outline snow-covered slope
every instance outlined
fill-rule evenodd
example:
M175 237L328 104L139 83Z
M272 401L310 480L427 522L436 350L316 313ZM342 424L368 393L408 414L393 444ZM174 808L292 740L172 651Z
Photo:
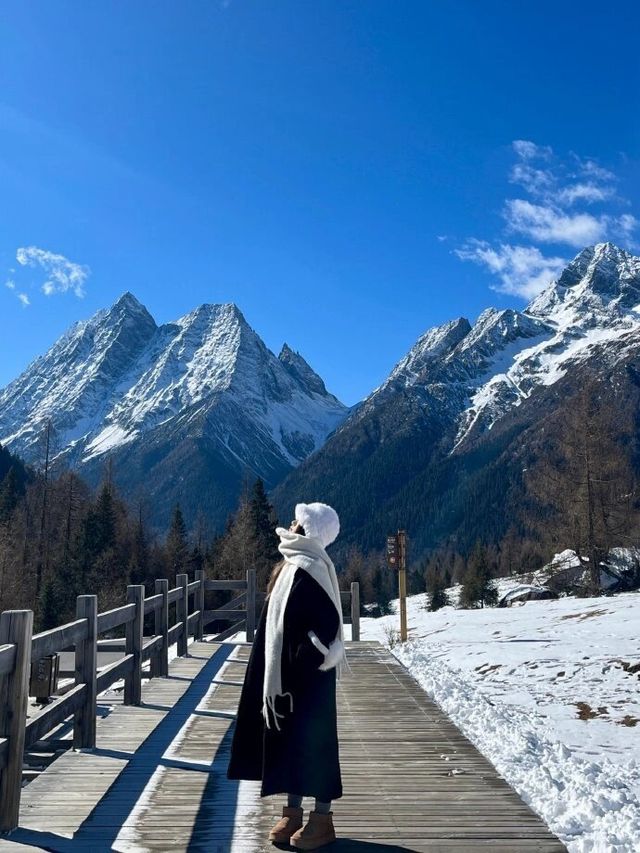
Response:
M87 321L74 324L47 353L37 359L0 393L0 442L29 461L39 457L43 448L38 446L47 420L53 425L53 460L65 459L81 468L108 452L141 442L153 431L156 441L160 431L171 432L172 446L197 432L213 439L226 459L272 482L318 447L344 417L347 409L328 390L300 355L285 347L279 359L270 352L234 304L204 304L174 322L158 325L133 295L127 292L109 309L102 310Z
M450 606L431 614L425 610L425 594L408 598L409 642L392 646L392 651L529 804L537 811L574 853L634 853L640 849L640 736L640 592L593 599L564 598L556 601L535 601L505 609L457 610ZM389 632L398 628L398 615L361 619L361 637L388 642ZM500 581L500 595L520 581L512 579Z

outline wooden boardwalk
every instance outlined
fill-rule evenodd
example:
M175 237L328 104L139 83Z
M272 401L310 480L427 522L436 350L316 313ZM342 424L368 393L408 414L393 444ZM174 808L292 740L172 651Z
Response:
M143 685L141 706L123 705L119 694L100 697L96 750L66 752L21 792L20 827L0 841L0 853L23 851L189 851L193 853L251 853L275 849L263 840L280 813L283 797L259 797L259 783L228 781L226 775L234 715L250 648L228 643L193 642L188 655L171 661L168 678L156 678ZM500 853L558 853L566 849L450 721L387 650L376 642L347 643L353 673L339 682L339 738L345 796L334 804L334 820L341 839L326 850L336 853L422 851L454 853L484 850Z

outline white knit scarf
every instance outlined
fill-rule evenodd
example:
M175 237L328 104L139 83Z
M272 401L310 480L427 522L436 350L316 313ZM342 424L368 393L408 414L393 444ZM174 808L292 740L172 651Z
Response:
M275 529L281 540L278 549L285 559L285 563L277 578L269 597L266 622L265 641L265 663L262 714L269 729L269 709L271 709L276 727L279 731L278 718L285 716L275 711L275 700L278 695L288 695L290 700L290 711L293 712L293 695L289 692L282 693L281 662L283 643L284 615L296 568L301 568L308 572L325 591L334 604L339 616L339 627L332 645L332 659L338 657L335 665L337 679L342 676L344 666L350 669L345 655L341 599L335 567L318 538L293 533L281 527ZM313 608L313 601L308 605Z

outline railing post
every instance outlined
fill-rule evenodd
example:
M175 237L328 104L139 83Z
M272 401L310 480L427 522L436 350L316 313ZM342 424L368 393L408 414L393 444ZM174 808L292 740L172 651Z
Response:
M133 668L125 675L124 694L124 705L139 705L141 701L142 646L143 641L144 603L145 590L144 585L127 585L127 602L135 604L135 615L133 620L126 623L125 630L125 654L133 654Z
M247 583L246 604L246 638L247 642L254 642L255 624L256 598L256 569L249 569L246 574Z
M76 619L86 618L88 623L87 638L76 645L75 654L75 680L76 684L84 683L86 687L83 704L74 714L73 748L96 748L96 707L97 685L97 595L81 595L76 598Z
M159 651L152 656L151 665L152 677L162 676L167 678L168 674L168 612L169 608L168 597L168 580L164 578L155 580L155 594L162 594L162 602L160 607L155 609L154 623L154 634L162 636L162 645Z
M194 598L194 609L199 610L199 615L196 624L194 639L202 641L204 632L204 611L205 573L203 569L196 569L195 574L195 578L200 584L196 591Z
M182 592L176 603L176 621L183 623L183 630L178 634L177 647L177 652L178 656L187 656L188 634L188 626L187 622L188 612L188 574L181 573L176 576L176 585L181 588Z
M360 612L359 589L359 582L351 582L351 612L352 634L352 640L356 641L360 641Z
M33 625L33 610L9 610L0 614L0 644L16 644L15 664L12 672L0 678L0 736L8 739L5 767L0 770L0 832L7 832L18 827L26 718L27 714Z

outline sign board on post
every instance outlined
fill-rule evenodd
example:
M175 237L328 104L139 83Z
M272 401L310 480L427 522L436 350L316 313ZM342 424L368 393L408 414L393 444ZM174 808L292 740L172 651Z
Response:
M403 642L407 640L406 592L406 534L404 530L399 530L397 534L387 536L387 563L390 568L398 571L399 604L400 620L400 637Z
M399 569L398 573L399 583L399 599L400 621L400 637L402 642L407 641L407 624L406 601L406 532L403 530L399 530L397 535L399 555L398 553Z
M387 562L390 569L398 569L398 540L396 535L387 536Z

